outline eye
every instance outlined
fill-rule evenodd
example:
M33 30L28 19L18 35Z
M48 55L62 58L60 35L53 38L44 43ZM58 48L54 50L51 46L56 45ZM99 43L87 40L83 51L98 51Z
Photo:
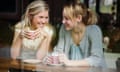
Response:
M39 16L39 18L43 18L43 16Z
M69 20L69 18L65 16L64 15L63 19L68 20Z
M48 17L45 17L45 19L48 19Z

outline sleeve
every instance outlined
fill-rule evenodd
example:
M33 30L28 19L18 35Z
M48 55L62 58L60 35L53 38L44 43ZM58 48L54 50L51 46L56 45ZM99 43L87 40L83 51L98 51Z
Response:
M21 31L21 26L22 26L20 22L19 21L16 25L15 23L14 30L14 36L13 43L19 35Z
M58 41L56 46L55 49L61 52L63 52L64 48L65 38L64 40L65 36L64 32L65 33L64 25L61 25L61 27L59 31Z
M104 63L103 60L104 60L103 57L104 57L103 54L102 41L102 33L100 28L96 25L92 26L89 30L88 37L90 41L90 47L91 45L90 50L90 56L87 58L86 59L89 63L91 66L102 66L100 65Z
M22 25L19 21L15 26L15 32L21 32Z

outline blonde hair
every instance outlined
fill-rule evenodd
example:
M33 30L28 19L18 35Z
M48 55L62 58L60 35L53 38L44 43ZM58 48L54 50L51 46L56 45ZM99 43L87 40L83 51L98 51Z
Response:
M30 15L34 16L35 15L39 13L39 12L46 11L48 10L49 12L48 4L44 1L42 0L36 0L32 2L27 6L25 13L22 17L22 21L24 25L24 26L28 26L31 25L30 19Z
M97 18L95 14L96 13L94 13L83 4L79 2L78 4L78 2L74 3L76 2L72 3L72 2L64 5L64 12L67 17L68 15L68 18L72 19L73 17L77 17L79 15L83 16L82 17L82 22L86 25L95 24L97 22Z

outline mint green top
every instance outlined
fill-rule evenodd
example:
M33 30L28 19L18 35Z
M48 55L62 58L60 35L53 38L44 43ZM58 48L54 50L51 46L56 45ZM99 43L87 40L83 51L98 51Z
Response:
M81 60L83 58L83 54L81 49L80 46L75 46L77 45L73 44L70 46L69 57L69 59L74 60Z

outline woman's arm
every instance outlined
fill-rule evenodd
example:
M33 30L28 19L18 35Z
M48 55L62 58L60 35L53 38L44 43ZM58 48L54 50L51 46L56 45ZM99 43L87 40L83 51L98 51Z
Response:
M47 54L49 50L49 48L52 46L50 46L53 34L53 29L49 28L51 29L47 28L50 29L45 31L46 30L42 30L40 35L44 36L43 37L43 38L39 46L39 49L36 55L37 59L43 60L43 59Z
M47 38L43 39L42 43L40 45L39 50L38 50L36 55L37 57L37 59L43 60L43 58L47 55L50 45L51 38L50 40L50 38Z
M101 30L98 26L94 25L90 27L89 29L89 33L88 37L89 35L90 47L90 53L89 57L85 59L90 65L91 66L102 66L102 64L105 65L104 61L104 57L102 45L102 39L103 41L102 34Z
M19 56L21 44L22 43L22 39L20 33L21 29L16 27L15 26L15 31L13 41L11 47L11 56L14 60L15 59ZM19 25L18 23L17 27Z
M57 51L59 51L63 52L63 51L65 47L65 43L66 45L65 40L65 29L63 24L62 24L58 33L57 32L59 39L58 37L58 41L56 47L55 47Z
M65 54L60 54L59 57L60 62L65 64L67 66L90 66L88 62L89 61L83 60L85 59L81 60L69 60L66 56Z

